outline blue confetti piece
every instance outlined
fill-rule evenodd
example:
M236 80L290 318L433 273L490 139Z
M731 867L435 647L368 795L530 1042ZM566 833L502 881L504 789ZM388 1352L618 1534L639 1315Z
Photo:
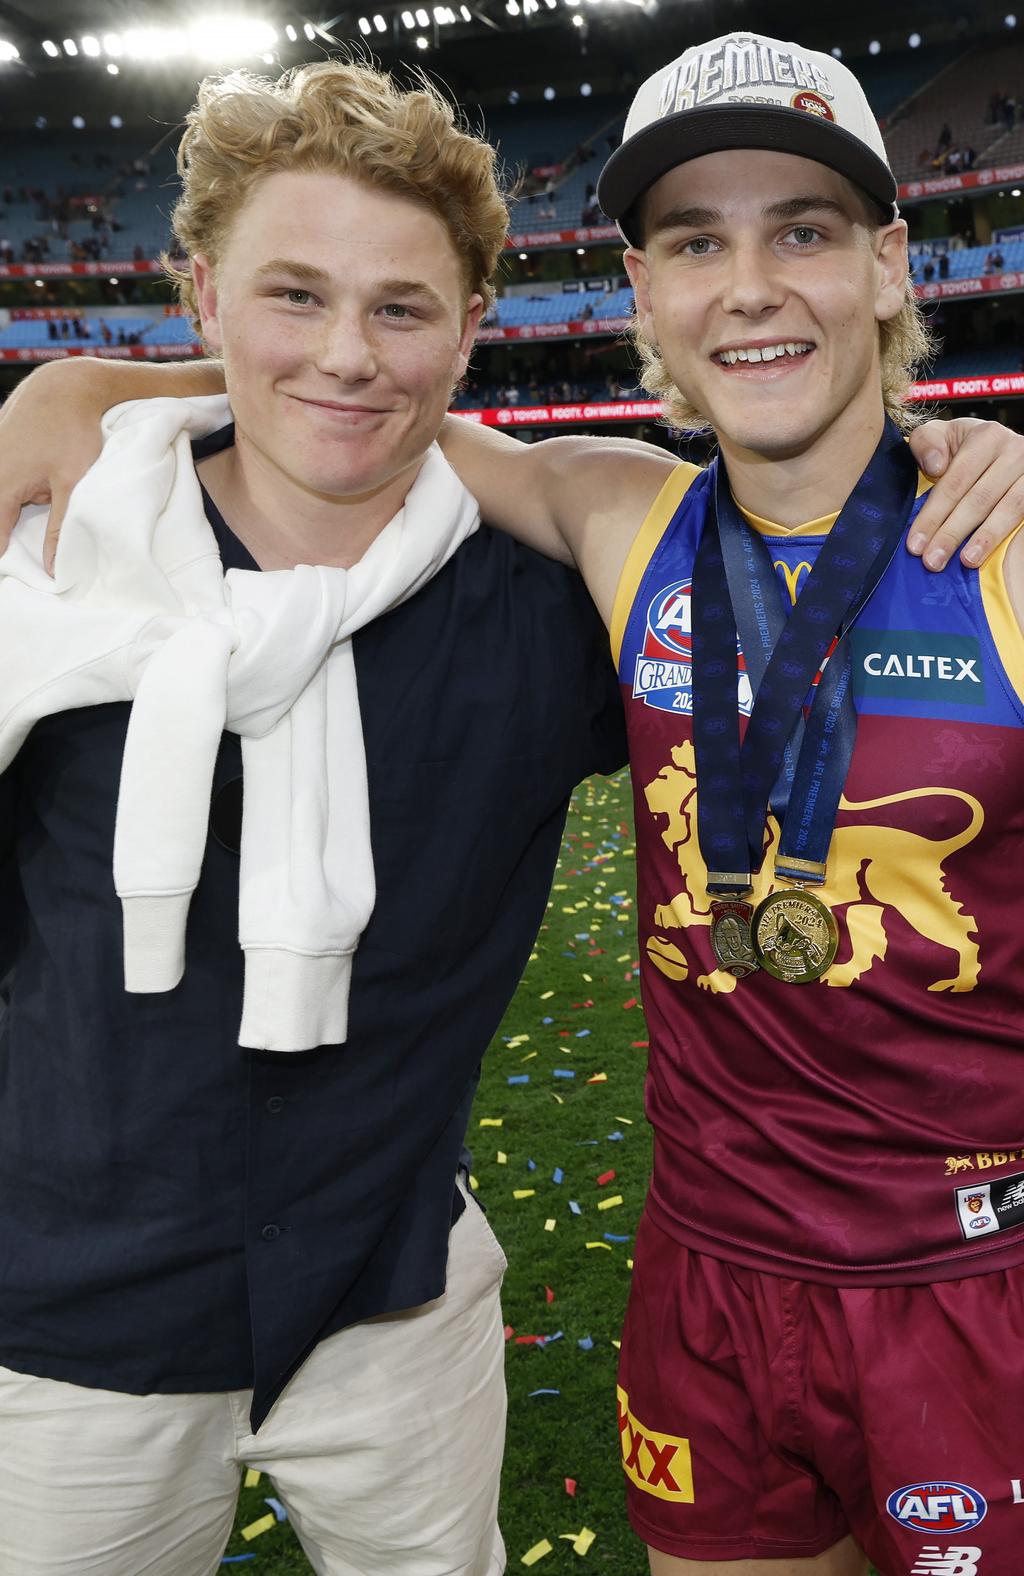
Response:
M526 1164L529 1171L536 1171L536 1163L532 1158L527 1158Z
M553 1076L559 1078L574 1079L576 1075L574 1070L560 1067L553 1070Z
M616 1243L624 1243L630 1240L629 1235L618 1235L605 1232L603 1235L605 1241Z
M541 1021L543 1025L549 1025L553 1023L554 1019L550 1016L544 1016Z
M551 1388L540 1388L528 1393L530 1399L542 1395L547 1395L560 1396L560 1390Z
M578 1216L582 1213L581 1208L578 1202L570 1199L569 1206L570 1210L574 1215Z
M272 1510L278 1522L285 1522L289 1519L286 1507L277 1498L271 1497L266 1497L264 1501Z
M594 1146L598 1145L598 1140L585 1140L577 1141L577 1147Z
M556 1167L552 1175L552 1181L558 1185L563 1181L564 1173L561 1167Z
M537 1344L545 1346L563 1338L563 1331L559 1330L555 1334L539 1337Z
M574 958L576 954L572 951L563 951L561 955L567 958Z
M509 1076L507 1080L509 1085L513 1085L528 1084L530 1080L530 1075L525 1074Z
M584 932L582 933L577 933L575 937L575 941L589 941L591 938L589 932Z
M583 1029L576 1032L575 1037L588 1037L591 1032L589 1029Z
M617 1130L607 1136L607 1141L613 1141L615 1142L624 1140L624 1136L621 1131Z
M593 1349L594 1343L593 1339L588 1336L578 1339L577 1343L580 1349L585 1351L589 1351Z

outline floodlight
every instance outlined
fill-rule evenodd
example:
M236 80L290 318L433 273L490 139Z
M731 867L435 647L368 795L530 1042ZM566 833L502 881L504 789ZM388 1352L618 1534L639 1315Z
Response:
M467 23L471 21L471 13L466 5L462 4L460 7L460 13L463 20Z
M121 129L123 126L123 120L121 116L117 114L115 114L110 117L109 125L114 129Z
M79 54L77 45L73 39L65 39L63 42L63 47L66 55L70 57L75 57Z
M831 55L835 58L841 60L843 55L842 49L838 46L834 46L831 50Z
M44 288L44 281L41 279L36 279L34 282L35 286L39 288Z
M1011 29L1016 27L1017 21L1016 15L1011 13L1006 15L1004 19L1006 26Z
M383 16L376 13L373 17L373 25L379 33L385 33L387 30L387 24Z
M425 50L429 47L428 40L423 36L421 35L416 37L416 45L418 49Z
M188 30L188 39L192 53L202 59L221 60L265 52L277 42L276 30L265 22L245 17L220 15L192 25Z
M518 0L507 0L506 6L506 10L509 15L514 17L520 15L520 8Z
M0 62L7 62L19 58L19 51L17 47L9 41L0 39Z
M580 87L580 96L587 97L591 96L592 90L592 85L588 82L583 82Z
M91 58L95 58L99 56L101 52L101 48L99 40L94 35L84 35L81 39L81 48L84 55Z
M297 42L297 34L293 25L287 24L285 28L286 37L291 42Z
M312 41L316 39L316 29L308 20L304 25L304 33L307 40Z
M402 12L402 21L404 26L411 30L415 28L416 24L416 20L414 16L410 11L407 10Z
M120 57L123 53L123 41L121 35L117 33L108 33L103 35L102 42L103 49L108 56L115 57Z
M508 94L508 101L510 105L518 104L520 100L520 95L517 89L511 89Z
M115 76L119 74L120 67L115 62L108 62L106 69L108 73Z
M420 8L415 11L416 20L420 27L425 28L429 26L430 19L426 9Z
M915 49L921 45L921 35L916 32L910 35L908 39L908 44L910 48Z
M360 17L358 21L359 30L365 35L369 35L371 31L371 25L369 21L366 17Z
M40 115L35 118L35 128L41 130L46 129L48 123L47 121L47 117L43 115Z
M524 252L518 253L520 261L524 261L528 260L528 254Z
M572 21L572 25L578 28L583 28L585 25L585 19L580 15L578 14L573 16Z
M543 96L545 100L550 102L557 96L553 86L546 86L543 92Z
M1010 194L1012 197L1019 198L1021 195L1021 188L1013 188Z
M581 256L585 255L585 247L578 247L576 250L576 255Z
M869 52L872 56L877 56L880 52L881 46L879 40L872 40L869 44L868 48Z
M119 278L115 276L110 276L107 282L112 286L117 286L119 283Z
M79 130L84 129L86 124L84 118L80 115L75 115L72 119L71 123L74 129Z
M53 58L58 57L60 52L58 46L51 40L47 39L42 42L42 46L43 50L49 57Z

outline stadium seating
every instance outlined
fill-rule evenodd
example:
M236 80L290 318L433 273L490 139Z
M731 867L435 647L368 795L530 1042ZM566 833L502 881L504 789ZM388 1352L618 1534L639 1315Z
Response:
M942 71L912 100L911 105L886 128L885 143L897 180L906 181L934 173L931 164L943 125L949 123L954 147L972 147L977 155L975 167L1003 160L1008 134L1005 124L992 125L989 119L989 104L993 92L1017 94L1024 77L1024 45L1009 42L976 46Z

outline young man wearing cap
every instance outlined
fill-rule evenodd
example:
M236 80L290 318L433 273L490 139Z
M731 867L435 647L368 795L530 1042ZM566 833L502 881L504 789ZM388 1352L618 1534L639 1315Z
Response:
M1014 1170L1024 1131L1014 1071L1013 875L1022 822L1013 779L1024 763L1014 548L973 581L958 564L939 582L899 547L916 506L917 475L888 422L921 330L908 303L904 226L894 216L895 186L862 94L845 68L794 46L740 35L700 47L644 85L602 183L602 205L623 224L650 379L672 398L677 418L713 424L723 458L706 474L633 446L561 442L525 449L455 426L450 449L488 513L556 556L576 559L612 629L631 734L640 860L640 921L652 1055L648 1102L656 1133L655 1177L639 1237L620 1388L620 1425L632 1516L658 1576L689 1571L861 1576L866 1549L883 1572L1007 1570L1013 1449L1000 1397L1022 1383L1002 1341L972 1335L1012 1327L1024 1179ZM1003 525L1020 517L1005 455L991 465Z

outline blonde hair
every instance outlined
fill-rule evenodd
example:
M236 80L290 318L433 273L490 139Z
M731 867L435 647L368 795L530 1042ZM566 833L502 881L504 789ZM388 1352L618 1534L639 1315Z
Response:
M906 395L920 368L934 356L936 349L935 339L924 318L911 277L908 272L903 303L895 317L878 324L882 393L886 412L902 431L910 431L924 415L906 403ZM697 433L711 430L709 421L676 386L658 347L646 337L635 315L628 332L640 359L642 388L664 402L667 423L680 431ZM879 224L869 212L867 219L870 228L876 230Z
M217 269L233 222L259 180L274 172L296 170L342 174L424 205L443 221L463 269L466 295L480 294L488 307L495 297L491 280L503 248L508 222L507 206L500 187L495 148L458 123L452 106L425 77L414 91L402 91L389 76L361 63L331 61L290 69L275 81L242 71L202 81L176 156L183 189L171 215L174 232L188 257L202 251ZM175 282L179 299L199 329L196 294L190 270L176 267L165 254L163 264Z

